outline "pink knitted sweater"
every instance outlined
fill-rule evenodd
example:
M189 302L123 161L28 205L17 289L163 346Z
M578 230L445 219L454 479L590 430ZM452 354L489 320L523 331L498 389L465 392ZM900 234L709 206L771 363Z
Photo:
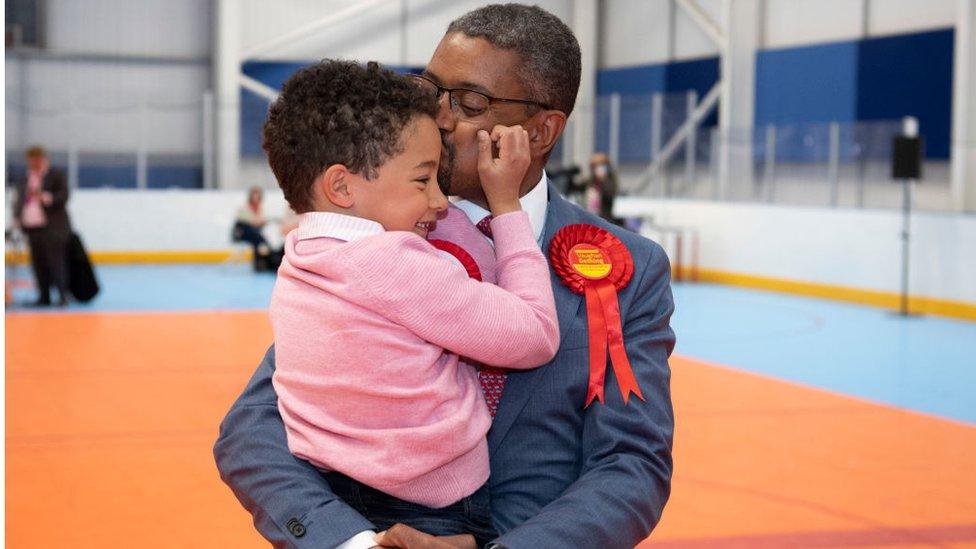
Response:
M559 346L558 326L547 263L534 239L526 213L514 212L492 220L497 286L470 279L464 269L412 232L384 232L379 224L360 218L317 212L303 215L298 229L290 232L269 309L276 343L276 370L273 380L291 452L321 468L340 472L395 497L432 507L444 507L476 491L488 478L487 432L491 423L474 367L459 361L459 354L480 363L509 368L531 368L550 361ZM465 214L452 207L444 224L457 223Z

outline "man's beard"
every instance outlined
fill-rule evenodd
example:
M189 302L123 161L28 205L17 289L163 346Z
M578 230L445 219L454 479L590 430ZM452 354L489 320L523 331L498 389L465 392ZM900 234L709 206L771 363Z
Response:
M452 177L455 169L456 161L456 148L451 144L442 141L442 157L438 172L438 182L441 189L445 196L450 196L452 187Z

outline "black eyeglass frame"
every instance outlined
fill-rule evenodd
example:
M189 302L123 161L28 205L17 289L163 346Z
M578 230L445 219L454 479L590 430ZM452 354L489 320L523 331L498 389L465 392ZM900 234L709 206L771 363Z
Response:
M479 91L466 88L449 88L442 86L424 75L418 74L407 74L411 78L424 81L436 87L438 100L446 91L449 95L449 101L452 107L456 107L463 108L459 100L454 99L454 92L462 92L473 93L485 97L488 101L488 110L494 102L515 103L540 107L546 110L554 110L553 107L547 104L531 100L494 97Z

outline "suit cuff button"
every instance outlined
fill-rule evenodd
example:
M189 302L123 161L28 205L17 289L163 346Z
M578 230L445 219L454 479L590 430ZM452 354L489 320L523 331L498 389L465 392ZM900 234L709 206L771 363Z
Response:
M296 538L300 538L305 535L306 531L306 527L300 522L297 519L293 518L287 522L286 527L290 533L296 537Z

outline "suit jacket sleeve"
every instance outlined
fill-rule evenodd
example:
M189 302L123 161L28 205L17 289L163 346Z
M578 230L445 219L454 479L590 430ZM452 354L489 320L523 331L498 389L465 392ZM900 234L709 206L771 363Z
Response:
M293 456L288 449L284 426L277 407L277 397L272 385L274 366L274 349L272 345L240 397L233 405L221 425L219 436L213 449L219 474L253 518L256 528L274 547L303 548L332 548L365 530L375 530L375 526L336 496L321 473L307 462ZM292 520L301 523L302 528L296 528Z
M22 214L26 199L26 180L17 180L14 187L15 189L15 196L12 214L19 224L22 222Z
M669 495L672 466L671 452L674 421L669 388L670 370L667 361L676 340L668 322L674 309L670 286L670 265L662 249L655 244L645 270L632 297L623 321L626 349L645 401L632 396L625 406L612 371L608 369L604 403L595 402L584 411L582 442L583 465L580 477L558 498L545 507L535 516L494 541L501 547L572 547L631 548L647 537L658 522Z
M49 173L49 191L52 196L52 203L47 207L51 209L63 209L68 201L69 195L69 190L64 173L59 170L52 169Z

